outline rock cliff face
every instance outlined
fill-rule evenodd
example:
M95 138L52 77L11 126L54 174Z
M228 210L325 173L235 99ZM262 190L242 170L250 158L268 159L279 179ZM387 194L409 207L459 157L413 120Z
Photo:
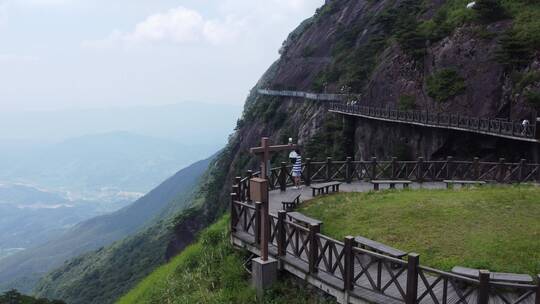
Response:
M315 91L322 75L326 92L339 92L343 86L350 86L354 94L361 94L360 103L370 105L398 107L404 96L412 100L415 109L462 114L472 116L518 120L526 118L531 120L536 117L536 110L512 89L516 86L511 69L497 60L501 40L512 26L512 19L507 19L489 23L465 22L434 41L421 41L422 56L415 58L394 35L398 29L385 30L385 17L389 11L410 14L404 7L416 1L387 0L381 1L353 0L336 0L328 3L311 19L303 23L284 43L280 60L274 64L258 84L259 88L287 89L303 91ZM240 156L251 146L257 144L260 136L270 136L276 143L291 135L305 146L326 128L327 120L331 119L343 129L352 128L352 132L334 132L332 136L344 136L350 146L335 150L346 151L357 158L398 156L404 158L423 156L427 158L441 158L451 155L461 158L481 157L485 159L505 158L515 160L522 158L539 161L538 144L529 144L461 132L441 130L334 116L324 109L324 103L291 98L258 96L253 93L248 100L244 120L235 137ZM442 70L455 71L462 83L462 90L442 101L430 96L429 79ZM433 18L447 1L431 1L428 5L413 12L417 23ZM538 73L539 57L538 52L522 70L528 73ZM331 73L355 73L356 81L343 82L343 75L332 76ZM354 65L367 65L354 71ZM340 144L328 140L325 144Z

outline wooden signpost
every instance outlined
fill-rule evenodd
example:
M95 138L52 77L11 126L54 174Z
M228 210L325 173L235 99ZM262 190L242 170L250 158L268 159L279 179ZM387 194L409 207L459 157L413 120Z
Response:
M269 138L263 137L261 142L261 146L250 149L251 153L261 157L261 178L250 180L251 198L255 201L259 201L262 203L261 218L261 238L260 236L261 244L261 258L264 262L268 260L268 244L270 235L269 218L268 179L268 175L270 163L270 152L289 151L296 149L297 145L290 143L286 145L279 145L269 146Z

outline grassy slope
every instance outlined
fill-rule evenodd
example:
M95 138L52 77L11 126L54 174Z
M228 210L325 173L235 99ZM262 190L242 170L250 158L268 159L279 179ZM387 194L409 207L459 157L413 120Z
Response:
M202 233L198 242L189 247L169 263L160 267L142 281L131 291L119 300L117 304L147 303L257 303L254 290L250 287L248 274L245 270L243 264L249 257L243 252L233 249L229 243L228 228L229 217L225 216ZM264 303L319 303L325 301L308 292L305 288L296 288L287 277L267 294Z
M407 251L418 252L421 256L421 264L447 270L456 265L462 265L499 271L538 274L540 270L540 188L534 187L487 187L480 189L456 190L386 191L378 193L339 194L314 200L303 206L300 211L323 221L323 232L339 240L348 235L361 235Z

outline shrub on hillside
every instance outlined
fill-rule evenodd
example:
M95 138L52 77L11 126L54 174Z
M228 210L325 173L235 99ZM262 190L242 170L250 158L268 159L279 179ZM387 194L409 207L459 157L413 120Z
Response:
M509 15L501 4L499 0L479 0L474 7L477 17L480 21L484 22L489 23L501 20L509 17Z
M434 99L439 102L446 102L451 98L460 94L464 92L466 88L464 79L461 77L455 69L447 68L439 71L435 73L427 78L427 89L428 95Z
M527 91L525 94L525 99L529 105L530 104L533 107L538 110L540 110L540 92L534 91Z
M65 304L65 302L58 300L39 299L29 296L23 295L16 290L10 290L0 295L0 304Z
M534 51L529 43L525 39L521 38L514 32L508 32L500 39L499 43L500 47L496 54L497 60L508 67L519 68L526 66L531 60L533 56Z
M407 110L411 110L415 109L416 105L416 100L414 96L410 95L401 95L398 102L398 109L406 111Z

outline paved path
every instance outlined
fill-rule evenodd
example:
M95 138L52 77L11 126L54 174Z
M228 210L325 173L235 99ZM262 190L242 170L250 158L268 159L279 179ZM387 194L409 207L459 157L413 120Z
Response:
M367 264L367 274L354 282L355 287L351 292L356 296L372 303L385 304L404 304L399 288L403 289L407 283L407 271L403 271L401 267L395 269L384 267L379 263L374 263L375 259L367 255L358 255L354 261L354 276L358 275ZM418 286L418 296L424 295L418 302L422 304L447 303L455 304L462 303L477 303L478 290L470 286L464 286L460 287L436 274L432 274L424 271L425 284L421 281ZM286 193L276 189L270 192L270 213L276 215L278 210L282 210L282 199L289 195L291 191L301 193L301 203L313 199L312 190L309 186L302 186L300 190L288 187ZM293 255L292 240L287 245L287 254L281 259L306 275L308 271L308 258L305 251L299 256ZM504 301L494 294L490 294L489 303L498 304L518 303L525 304L534 304L535 296L529 296L525 299L519 300L523 294L503 292L498 293L504 296L509 302ZM334 273L326 273L319 264L319 272L314 276L325 283L339 288L344 285L341 276ZM350 184L343 183L340 188L340 192L367 192L373 190L373 183L356 181ZM412 183L409 187L413 189L445 189L447 184L439 182L427 182L425 183ZM372 278L377 278L383 284L380 286L387 286L383 293L374 290ZM243 233L237 233L237 237L253 244L253 236ZM274 257L277 253L275 242L270 244L270 252ZM426 284L433 285L431 292L427 291ZM381 190L389 188L381 185ZM445 285L449 286L447 290L443 289ZM323 247L326 241L321 240ZM397 186L398 191L401 186Z
M312 193L312 189L308 186L303 185L300 189L296 189L289 187L286 192L281 192L280 189L271 191L269 195L270 205L270 213L276 215L278 210L282 210L282 202L284 197L289 195L291 191L297 192L301 192L301 202L313 199ZM344 183L340 186L340 192L367 192L373 190L373 184L366 182L362 182L356 181L350 184ZM418 183L414 183L410 185L410 189L418 189L422 188L427 189L445 189L446 185L444 183L436 182L427 182L422 184ZM388 188L388 185L384 186L381 186L381 190ZM400 186L396 186L398 190Z

